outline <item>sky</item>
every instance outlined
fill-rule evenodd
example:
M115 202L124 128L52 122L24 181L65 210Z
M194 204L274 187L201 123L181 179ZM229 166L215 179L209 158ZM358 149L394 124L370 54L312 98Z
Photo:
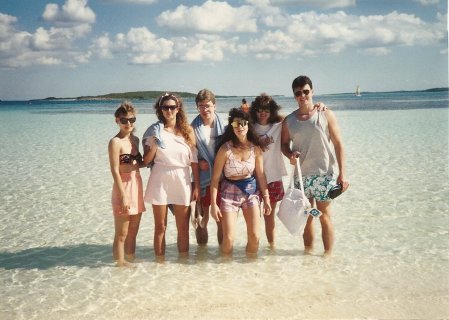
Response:
M308 75L313 81L315 94L325 94L354 92L357 85L364 91L417 90L448 86L448 53L447 0L244 0L238 1L108 0L0 0L0 100L22 100L52 97L63 98L133 91L182 91L195 93L204 88L208 88L218 95L253 96L265 92L271 95L291 95L291 80L300 75Z

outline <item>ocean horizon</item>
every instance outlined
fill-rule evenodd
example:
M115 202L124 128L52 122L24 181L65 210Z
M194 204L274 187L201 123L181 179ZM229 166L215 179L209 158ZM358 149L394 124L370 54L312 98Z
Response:
M113 180L109 168L107 143L118 131L113 114L120 101L78 101L0 102L2 155L0 165L2 175L0 221L0 319L305 319L449 319L449 180L449 101L447 92L430 92L366 94L361 95L316 95L313 100L323 102L334 111L340 125L346 153L346 165L350 189L332 202L335 231L335 249L332 257L324 259L319 223L315 221L315 251L310 255L304 255L302 239L291 236L276 217L276 246L273 251L267 243L262 222L260 248L257 258L248 258L245 253L246 233L243 215L239 216L233 257L225 260L220 254L215 235L215 223L209 223L209 244L205 247L197 247L192 227L188 258L177 257L175 220L171 214L168 218L166 259L164 263L155 262L153 248L153 220L151 206L147 203L137 240L137 267L131 269L117 268L112 258L114 227L110 200ZM137 107L136 136L141 137L149 125L156 121L152 101L136 101L132 102ZM217 99L218 113L226 119L229 108L240 106L240 97ZM297 108L293 97L274 97L282 107L281 112L285 116ZM189 121L197 114L194 99L183 99ZM150 173L146 168L141 173L145 186Z

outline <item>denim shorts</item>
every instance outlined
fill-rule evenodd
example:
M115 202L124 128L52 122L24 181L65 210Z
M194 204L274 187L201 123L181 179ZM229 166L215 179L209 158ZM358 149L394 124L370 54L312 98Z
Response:
M336 178L332 175L322 175L324 176L316 175L307 176L303 177L304 191L307 198L313 198L317 201L330 201L331 199L328 195L330 189L332 189L336 184ZM295 176L294 184L295 188L300 189L300 184L298 179L299 178Z

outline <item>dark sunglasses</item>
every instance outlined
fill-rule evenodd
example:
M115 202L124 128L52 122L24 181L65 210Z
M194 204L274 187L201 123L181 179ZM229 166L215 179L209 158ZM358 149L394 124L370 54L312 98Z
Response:
M268 108L258 108L255 110L259 113L264 112L269 113L270 111L270 109Z
M179 107L177 106L161 106L161 108L163 111L167 111L169 110L173 111L177 109Z
M298 97L303 95L304 94L305 96L309 95L309 94L311 90L305 89L303 90L298 90L294 92L295 97Z
M243 127L247 126L248 122L247 120L233 120L235 121L231 122L231 126L234 128L238 128L239 126Z
M135 123L136 119L136 117L128 118L123 117L119 119L120 123L125 125L129 123L128 122L132 124Z

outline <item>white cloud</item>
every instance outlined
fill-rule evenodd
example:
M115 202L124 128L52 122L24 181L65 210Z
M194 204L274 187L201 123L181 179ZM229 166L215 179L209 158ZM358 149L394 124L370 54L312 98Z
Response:
M335 8L341 8L348 7L356 5L356 0L272 0L269 2L273 5L291 5L304 6L319 7L328 9Z
M261 36L250 40L246 50L266 59L268 53L275 58L297 55L301 56L316 55L323 53L334 54L354 48L361 50L366 53L379 54L386 54L395 46L431 45L444 41L445 33L444 19L439 18L439 22L433 24L425 22L413 15L395 12L385 15L361 16L349 15L340 11L332 14L318 14L314 12L307 12L290 16L285 28L264 31Z
M165 11L161 13L157 19L158 25L168 28L179 30L190 30L203 33L238 32L257 32L256 19L254 15L254 8L249 6L243 6L236 8L230 6L227 2L223 2L208 0L200 6L195 6L189 7L182 5L178 6L174 11Z
M412 0L415 2L419 3L423 5L435 5L440 3L440 0Z
M158 2L158 0L102 0L102 2L117 3L132 4L136 4L149 5L154 4Z
M236 52L238 38L225 39L219 36L209 35L202 35L195 37L178 37L171 39L167 39L158 37L144 26L140 28L132 28L126 34L120 33L113 37L106 34L94 40L91 49L96 55L102 58L111 58L117 55L127 54L130 64L153 64L172 61L178 61L182 62L189 61L193 62L204 61L219 61L223 60L225 56L225 52Z
M87 0L67 0L61 8L60 8L58 4L51 3L46 5L44 13L42 14L42 18L46 21L60 23L66 23L70 24L77 23L94 23L96 17L94 12L87 5Z
M46 21L53 22L57 25L47 28L39 27L32 33L18 30L15 26L18 18L0 13L0 67L9 68L24 67L34 65L58 65L62 64L71 65L83 62L87 62L89 55L82 53L74 47L74 42L84 37L90 33L91 29L90 22L95 21L95 15L92 10L86 7L87 1L77 0L67 0L60 11L58 5L50 4L46 6L43 16Z

